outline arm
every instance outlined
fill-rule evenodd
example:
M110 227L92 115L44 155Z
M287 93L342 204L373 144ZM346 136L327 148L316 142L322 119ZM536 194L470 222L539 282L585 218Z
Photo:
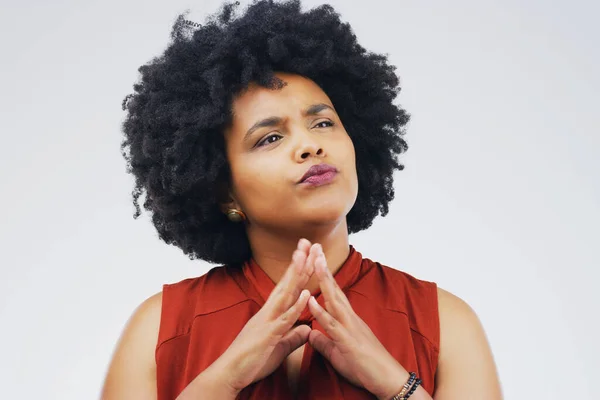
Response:
M218 365L219 359L197 376L179 395L175 400L196 400L200 399L213 400L235 400L240 392L228 386L224 374L225 369Z
M458 297L438 287L438 300L440 324L440 352L436 380L436 388L433 398L436 400L473 399L502 400L502 394L497 372L492 353L483 328L476 314L468 304Z
M125 327L118 342L108 369L101 395L101 400L114 400L140 398L152 400L157 398L156 385L156 367L154 352L158 338L158 333L162 300L162 291L147 299L136 308Z
M138 306L128 321L118 342L106 376L101 396L102 400L140 399L157 400L156 362L154 353L158 339L162 301L162 291L147 299ZM214 364L196 377L182 392L176 400L215 399L235 399L237 393L227 387L225 378L221 375L223 369Z

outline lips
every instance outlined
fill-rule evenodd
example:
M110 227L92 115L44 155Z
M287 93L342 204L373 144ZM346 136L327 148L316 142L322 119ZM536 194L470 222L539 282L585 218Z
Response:
M301 183L305 181L309 178L313 176L319 175L323 175L329 173L337 173L337 169L334 167L330 165L325 163L315 165L311 166L298 183Z

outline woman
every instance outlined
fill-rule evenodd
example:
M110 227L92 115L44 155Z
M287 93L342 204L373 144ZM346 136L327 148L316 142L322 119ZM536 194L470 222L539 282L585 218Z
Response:
M398 79L385 57L364 51L350 28L328 4L303 13L299 2L256 1L241 17L234 17L235 4L227 4L204 25L190 24L181 15L173 27L172 42L163 55L141 68L142 80L122 104L129 114L123 125L129 170L136 178L134 201L139 216L138 198L146 190L145 208L152 212L152 220L164 242L176 245L191 257L219 264L205 275L162 286L164 290L143 302L133 314L117 346L103 388L103 399L143 398L148 399L337 399L501 399L501 394L492 355L477 316L465 302L434 284L365 258L349 244L348 234L368 228L377 214L385 215L394 196L392 173L403 168L396 157L408 148L402 136L409 114L392 103L400 89Z

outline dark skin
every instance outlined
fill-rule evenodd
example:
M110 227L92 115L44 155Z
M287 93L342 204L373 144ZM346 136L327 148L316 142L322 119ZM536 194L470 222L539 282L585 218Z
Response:
M233 100L233 122L225 132L227 155L232 174L229 203L223 204L223 211L234 207L247 215L246 228L254 259L274 282L278 282L289 265L291 256L301 237L322 245L331 272L335 274L349 254L349 245L346 218L356 199L358 188L354 147L330 99L316 83L302 76L277 72L278 77L288 84L283 89L273 90L254 85ZM334 181L324 186L308 187L297 183L309 167L323 162L333 165L339 172ZM246 137L247 132L255 123L269 117L278 117L282 120L270 126L258 128ZM318 278L314 275L305 287L313 294L319 290ZM313 115L303 114L311 105L323 104L330 107L319 107Z
M348 256L349 244L345 217L355 201L358 188L353 145L335 111L324 108L314 115L302 115L302 110L317 103L334 106L324 92L311 80L296 75L276 74L289 85L279 91L253 86L235 99L233 124L225 133L228 159L231 167L233 184L230 190L231 201L221 204L224 212L231 207L245 212L249 220L245 223L254 259L277 285L264 306L247 324L224 354L185 388L177 399L216 398L233 398L250 383L269 374L286 359L289 365L298 365L302 355L302 346L308 343L327 358L335 369L356 385L364 387L379 398L388 400L397 393L410 374L384 348L366 324L354 312L345 295L336 284L334 276ZM440 352L436 380L435 400L465 398L499 400L502 396L494 360L482 326L473 310L461 299L438 287L440 326ZM155 351L160 323L162 296L161 291L142 303L132 317L120 340L109 369L102 393L102 399L141 398L156 398L156 370ZM323 162L330 163L340 171L335 180L326 185L311 188L296 184L310 166ZM307 306L328 335L302 324L293 329L293 323ZM245 133L258 121L274 115L283 119L277 126L262 127L244 141ZM410 400L431 400L431 396L420 385ZM324 293L325 308L318 306L308 294ZM254 147L259 142L266 145Z
M333 277L350 254L346 217L355 202L358 191L354 146L329 98L317 84L305 77L284 73L276 73L278 77L288 84L281 90L272 90L252 84L232 102L233 118L232 125L225 130L226 149L232 177L229 202L222 204L223 211L233 208L243 211L247 217L246 228L254 259L274 282L278 283L289 269L291 255L300 249L307 258L306 274L311 278L294 289L292 297L297 298L301 289L308 289L312 295L323 291L326 309L321 308L313 301L302 300L301 309L306 305L331 338L304 327L297 333L298 345L308 342L328 359L336 369L352 382L367 389L380 398L389 398L398 393L398 383L408 380L408 373L386 350L368 327L355 313ZM298 184L302 177L311 166L320 163L332 164L339 172L333 181L326 185L314 187ZM287 358L290 383L294 387L304 348L300 347ZM420 387L414 399L431 398ZM256 128L256 124L271 118L271 123ZM299 238L309 239L303 245Z

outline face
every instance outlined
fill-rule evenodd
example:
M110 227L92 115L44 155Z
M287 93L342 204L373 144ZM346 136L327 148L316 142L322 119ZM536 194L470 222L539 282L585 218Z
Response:
M232 174L232 185L229 193L233 201L226 206L233 206L243 211L252 225L267 228L281 229L302 227L312 224L328 224L345 221L345 217L355 202L358 189L354 147L330 99L316 83L302 76L282 73L275 74L287 84L281 89L271 90L254 84L232 101L233 121L225 133L227 155ZM309 168L324 163L337 171L318 174L301 183Z

